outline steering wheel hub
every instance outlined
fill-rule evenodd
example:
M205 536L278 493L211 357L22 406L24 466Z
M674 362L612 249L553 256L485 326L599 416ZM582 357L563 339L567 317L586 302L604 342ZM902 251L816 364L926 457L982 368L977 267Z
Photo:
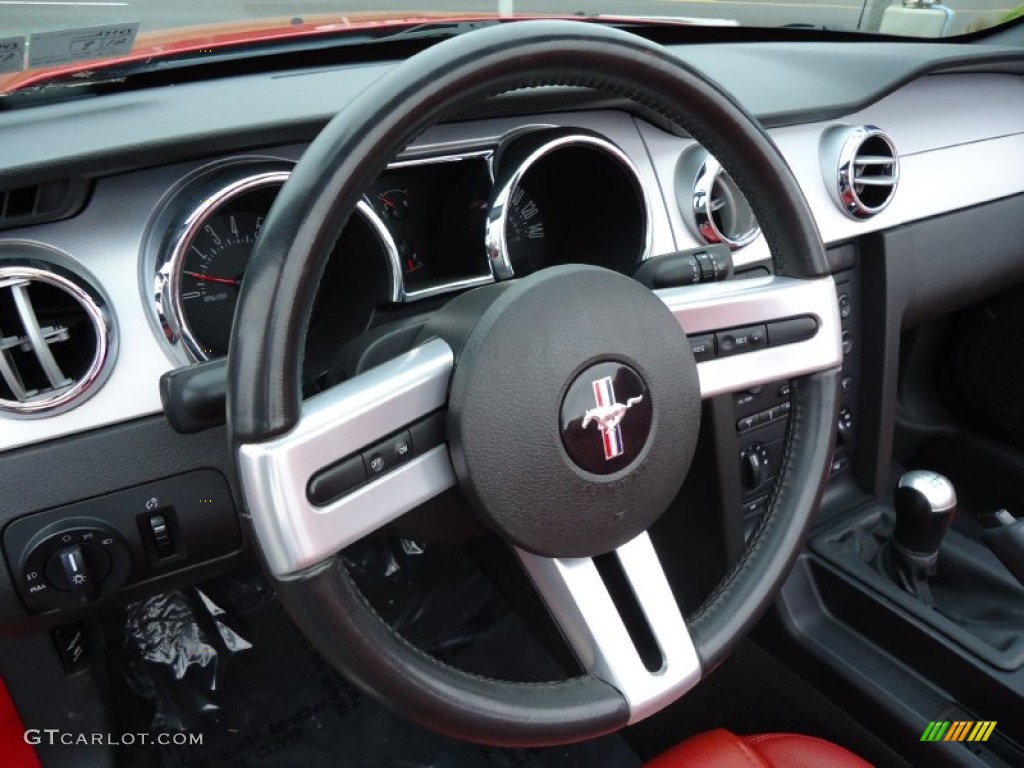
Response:
M676 495L693 456L700 422L700 392L696 365L686 335L664 303L637 282L616 273L592 266L574 265L545 269L502 291L480 314L458 354L449 400L449 445L458 480L481 516L509 542L536 554L554 557L590 557L613 550L648 529Z

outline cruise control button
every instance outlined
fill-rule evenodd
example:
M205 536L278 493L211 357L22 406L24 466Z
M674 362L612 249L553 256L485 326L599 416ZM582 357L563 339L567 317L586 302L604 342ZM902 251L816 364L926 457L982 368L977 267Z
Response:
M689 338L694 357L697 362L714 359L715 357L715 344L713 335L693 336Z
M324 505L339 498L360 485L366 481L366 473L362 457L357 455L325 469L315 475L310 481L307 488L307 496L312 503L318 505Z
M767 328L771 346L798 342L812 338L817 332L818 326L817 321L811 317L800 317L769 323Z
M715 334L719 357L727 356L763 348L767 345L767 336L764 324L720 332Z
M363 453L367 476L372 479L389 471L412 458L413 452L413 446L409 430L405 430L373 446Z

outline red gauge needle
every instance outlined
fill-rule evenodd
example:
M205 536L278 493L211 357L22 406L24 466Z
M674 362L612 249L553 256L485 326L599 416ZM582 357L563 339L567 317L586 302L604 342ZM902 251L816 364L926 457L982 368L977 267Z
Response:
M185 271L184 274L195 279L202 281L235 286L240 286L242 280L217 277L195 272Z

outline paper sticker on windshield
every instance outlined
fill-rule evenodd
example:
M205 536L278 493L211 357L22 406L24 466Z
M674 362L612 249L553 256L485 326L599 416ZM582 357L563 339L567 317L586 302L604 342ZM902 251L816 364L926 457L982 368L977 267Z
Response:
M130 52L139 27L139 22L132 22L50 32L34 33L29 37L29 68L66 64L93 59L124 55Z
M25 41L25 37L12 37L8 38L0 38L0 73L17 72L23 68L24 64Z

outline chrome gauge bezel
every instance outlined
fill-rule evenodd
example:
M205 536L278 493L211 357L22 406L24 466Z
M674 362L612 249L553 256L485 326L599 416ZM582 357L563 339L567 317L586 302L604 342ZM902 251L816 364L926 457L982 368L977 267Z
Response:
M240 164L221 169L206 176L197 184L190 184L176 197L180 199L194 192L201 201L198 205L189 207L176 217L177 224L173 226L157 258L153 286L153 304L163 337L186 362L201 362L210 359L187 322L180 289L184 261L189 246L205 224L225 206L245 195L261 189L283 186L291 174L290 166L280 163L272 165ZM403 301L403 292L398 249L387 226L369 203L363 199L357 206L356 215L362 216L378 237L387 257L391 280L389 301Z
M516 277L509 253L507 234L508 210L514 194L530 170L540 160L563 148L575 146L584 146L597 149L617 161L630 177L642 205L644 221L643 247L637 263L642 262L651 256L653 237L653 225L650 201L636 166L627 154L614 143L601 136L587 132L556 130L522 134L515 136L516 141L539 141L536 147L510 169L498 169L495 190L492 194L492 204L488 213L485 238L488 260L495 278L501 280ZM550 133L556 134L547 139L541 138Z
M393 268L399 279L401 290L399 301L410 302L493 283L496 278L492 262L487 263L490 269L487 274L466 277L410 291L406 290L402 272L400 257L397 247L393 250ZM437 164L461 162L471 160L483 160L486 164L488 173L493 184L493 161L495 152L494 146L476 149L470 148L451 154L430 154L418 157L403 158L388 164L386 171Z

